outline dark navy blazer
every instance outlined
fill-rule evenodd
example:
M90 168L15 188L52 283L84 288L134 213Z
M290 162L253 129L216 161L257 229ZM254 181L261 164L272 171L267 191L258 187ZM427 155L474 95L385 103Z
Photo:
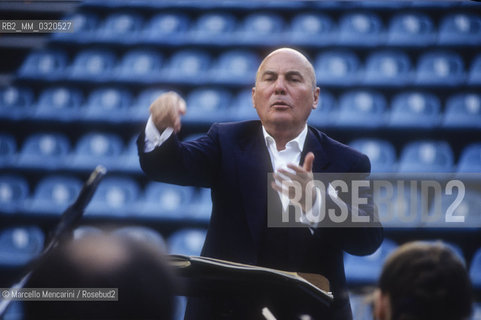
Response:
M273 170L263 135L260 121L246 121L242 122L213 124L207 134L196 140L188 142L180 142L174 134L159 147L148 153L143 153L145 136L141 134L138 140L140 163L143 170L150 178L169 183L211 188L213 205L211 219L201 255L227 260L256 265L258 264L262 239L266 229L267 195L268 189L267 174ZM370 254L378 248L383 238L382 226L375 228L317 228L312 235L307 228L297 228L296 242L290 252L289 263L278 265L279 269L323 274L329 279L335 299L333 307L333 316L325 319L350 319L350 311L343 264L343 252L361 255ZM314 128L308 126L308 132L301 158L301 164L308 152L314 152L313 172L352 173L370 172L370 161L366 156L343 144L336 141ZM187 314L194 315L196 319L208 319L208 316L202 316L202 307L197 306L197 311L188 310ZM373 205L365 208L363 214L372 215L374 211Z

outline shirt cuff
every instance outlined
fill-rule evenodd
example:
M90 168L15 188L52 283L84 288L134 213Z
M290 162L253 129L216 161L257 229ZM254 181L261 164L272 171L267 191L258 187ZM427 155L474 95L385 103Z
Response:
M308 210L305 214L301 215L301 217L300 222L309 226L309 230L312 236L314 233L315 229L319 227L320 222L312 222L306 217L307 215L312 216L313 212L320 212L322 204L323 199L322 198L321 193L319 188L315 188L316 192L316 200L310 210ZM331 197L332 198L337 198L338 196L336 191L332 186L330 183L328 186L328 193Z
M145 128L145 137L144 152L148 153L152 151L157 147L163 144L171 135L174 131L173 128L169 127L165 129L161 132L156 128L151 115L148 120L147 124Z

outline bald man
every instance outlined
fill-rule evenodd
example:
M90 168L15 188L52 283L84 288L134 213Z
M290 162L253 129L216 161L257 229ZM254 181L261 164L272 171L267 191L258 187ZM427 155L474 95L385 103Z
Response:
M323 228L324 224L301 219L306 228L269 228L267 222L267 211L279 215L289 196L281 186L285 179L300 182L303 191L313 178L313 173L370 173L370 162L366 156L330 138L318 130L307 125L307 120L312 110L317 107L320 89L316 85L315 73L312 65L304 55L294 49L282 48L271 52L262 62L258 69L252 95L253 106L257 111L260 121L249 121L213 124L207 134L194 141L180 142L175 134L181 129L181 117L186 111L186 103L177 93L170 92L160 96L150 106L151 115L144 130L137 141L141 167L150 178L163 182L210 188L213 204L211 219L202 255L216 258L292 271L318 273L328 277L335 300L329 310L322 310L322 319L352 319L346 287L343 263L343 251L360 255L373 253L383 240L382 228ZM220 300L205 298L190 299L186 314L186 319L260 319L262 306L268 304L269 297L257 297L252 301L235 299L227 294ZM276 317L294 319L301 314L317 312L310 310L297 310L295 300L273 308ZM324 203L328 205L332 204L318 192L314 192L313 206L301 205L304 216ZM372 216L374 211L370 197L368 203L360 209L361 215ZM274 173L274 182L268 183L268 173ZM268 197L278 202L268 204Z

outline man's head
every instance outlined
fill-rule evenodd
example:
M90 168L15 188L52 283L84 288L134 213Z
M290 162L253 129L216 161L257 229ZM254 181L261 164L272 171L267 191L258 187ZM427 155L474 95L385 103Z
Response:
M26 286L33 288L118 288L118 301L42 301L38 302L30 301L25 304L25 319L36 319L40 318L51 319L172 319L175 307L174 298L174 288L175 282L162 252L145 242L124 236L112 235L92 235L60 245L48 253L39 263L32 273Z
M286 48L282 48L272 52L263 60L258 69L256 77L256 82L255 86L252 90L253 102L262 123L268 131L289 130L299 133L304 127L311 110L317 107L320 89L316 85L315 73L312 65L304 55L294 49Z
M411 242L400 247L389 257L384 265L379 282L379 288L375 294L375 313L376 319L385 320L461 320L469 316L471 309L471 299L472 291L468 274L463 264L450 249L440 243L435 244L422 242Z

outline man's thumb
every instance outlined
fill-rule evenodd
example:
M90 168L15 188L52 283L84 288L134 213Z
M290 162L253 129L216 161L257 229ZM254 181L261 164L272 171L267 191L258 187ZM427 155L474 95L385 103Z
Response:
M314 154L312 152L308 152L304 160L303 168L307 171L310 172L312 172L314 158L315 158Z

